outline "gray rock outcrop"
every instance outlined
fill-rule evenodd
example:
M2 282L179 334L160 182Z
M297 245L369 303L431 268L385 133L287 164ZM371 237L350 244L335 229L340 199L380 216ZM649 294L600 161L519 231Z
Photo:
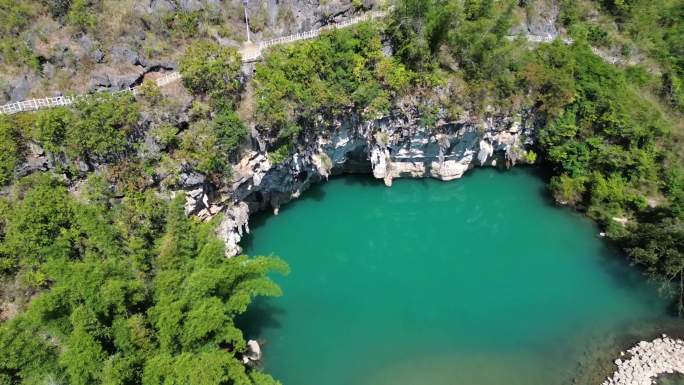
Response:
M446 181L462 177L466 171L479 166L511 166L524 161L523 154L533 141L534 130L525 112L512 117L491 118L477 123L470 121L441 121L434 127L427 128L416 125L416 120L410 116L399 114L366 122L352 119L334 124L338 127L329 134L318 134L302 139L296 152L280 164L273 164L266 153L255 151L248 152L238 164L233 167L233 183L229 190L216 204L226 208L224 217L218 229L219 236L226 244L227 255L232 256L241 253L239 243L245 233L249 231L248 222L250 214L261 210L270 209L277 213L281 205L299 197L311 184L325 180L331 175L350 173L369 173L391 186L393 179L429 177Z

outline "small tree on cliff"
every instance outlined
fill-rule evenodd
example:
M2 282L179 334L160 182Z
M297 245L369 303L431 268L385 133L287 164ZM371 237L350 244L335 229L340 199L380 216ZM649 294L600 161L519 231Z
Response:
M211 41L203 40L193 43L186 51L180 61L180 71L182 75L184 84L194 95L202 95L210 97L213 102L221 104L234 102L240 86L238 75L241 67L241 58L235 49L221 46Z

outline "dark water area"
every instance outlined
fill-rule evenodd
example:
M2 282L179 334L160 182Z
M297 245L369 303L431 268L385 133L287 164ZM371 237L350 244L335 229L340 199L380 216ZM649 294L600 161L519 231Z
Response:
M669 375L662 378L658 380L658 385L684 385L684 376L682 375Z
M253 218L251 236L245 241L246 252L252 255L278 255L289 263L293 272L288 277L274 277L284 290L284 297L258 300L242 320L248 337L264 342L264 369L287 385L555 385L593 383L610 370L613 354L632 339L682 325L667 313L668 304L636 269L629 267L625 257L602 241L594 224L577 213L552 205L542 180L532 170L516 169L504 172L490 169L473 171L460 180L448 183L432 180L397 180L391 189L370 177L341 177L310 189L298 200L282 208L278 217L266 213Z

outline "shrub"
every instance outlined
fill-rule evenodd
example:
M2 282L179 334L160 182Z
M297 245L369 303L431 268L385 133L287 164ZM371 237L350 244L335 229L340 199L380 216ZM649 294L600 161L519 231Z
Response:
M231 105L235 100L240 86L239 73L241 66L241 58L235 49L224 47L207 40L202 40L193 43L186 51L180 60L180 71L182 75L184 84L193 94L209 96L216 104L224 103Z
M248 133L246 128L236 113L232 111L221 110L213 120L214 131L215 131L218 138L220 148L218 149L222 152L229 155L233 153L238 149L241 142L246 137Z
M667 102L672 106L676 108L684 109L684 87L682 84L682 80L676 75L671 72L667 72L662 75L662 80L661 93Z
M25 28L29 25L33 16L31 10L25 2L13 0L0 0L0 28L1 36L17 36Z
M526 151L525 151L523 155L523 159L526 163L531 164L532 164L536 163L538 155L537 157L537 155L534 151L530 150Z
M150 131L150 133L160 145L164 147L175 146L178 140L177 135L179 131L178 127L175 126L169 123L163 123L159 125L154 127Z
M35 137L45 150L53 154L57 154L62 151L66 142L66 137L69 125L74 123L74 114L69 108L56 108L42 111L38 113L35 125Z
M66 16L68 12L72 2L72 0L42 0L48 7L53 17L57 18L61 18Z
M586 181L584 177L577 177L573 178L565 174L561 174L560 176L555 176L551 179L550 188L556 200L568 204L574 205L582 202L586 187L585 185Z
M273 151L268 153L268 157L271 162L276 165L281 163L285 161L290 155L293 149L291 144L287 143L282 145Z
M217 150L220 146L220 142L213 125L210 121L202 120L191 124L189 129L183 132L181 138L179 155L195 167L200 172L209 175L220 175L229 171L226 155Z
M200 23L200 19L201 13L198 11L179 11L167 16L165 20L167 26L171 31L175 38L189 38L197 35Z
M140 94L145 101L151 105L157 105L163 98L160 87L152 80L146 80L139 86L138 90Z
M608 46L610 42L609 40L608 33L604 29L599 26L595 25L590 25L588 29L588 34L587 38L589 42L593 45L600 46Z
M92 0L72 0L67 17L68 23L84 31L92 30L96 25L96 17L92 10L94 5Z
M67 132L67 152L74 156L87 156L104 157L114 155L120 155L129 145L129 136L133 131L139 117L139 107L132 95L128 93L117 95L101 94L87 98L76 105L77 111L73 124L69 125Z
M3 115L0 115L0 186L7 184L13 179L15 169L23 159L23 146L24 140L19 129L10 119Z
M398 62L383 57L379 33L373 25L364 22L354 29L335 30L324 34L318 39L291 46L278 47L267 54L265 63L258 64L254 81L257 104L256 119L260 129L279 139L275 145L279 146L297 136L303 130L326 129L320 118L327 122L342 118L350 112L358 112L368 119L389 111L391 96L404 92L413 78L411 72Z

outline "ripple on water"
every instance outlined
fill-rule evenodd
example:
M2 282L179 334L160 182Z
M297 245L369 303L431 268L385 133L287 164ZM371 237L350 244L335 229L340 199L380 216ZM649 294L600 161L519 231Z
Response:
M255 218L246 249L251 254L278 254L292 265L291 276L277 279L283 288L284 297L259 301L244 319L248 335L265 341L265 367L286 385L503 385L565 385L580 371L589 347L632 326L641 327L666 319L666 304L634 269L628 268L623 257L599 240L594 225L581 216L549 204L543 182L528 171L519 169L506 172L479 170L458 181L446 183L432 180L399 180L391 189L366 177L335 178L285 207L278 216L264 215Z

